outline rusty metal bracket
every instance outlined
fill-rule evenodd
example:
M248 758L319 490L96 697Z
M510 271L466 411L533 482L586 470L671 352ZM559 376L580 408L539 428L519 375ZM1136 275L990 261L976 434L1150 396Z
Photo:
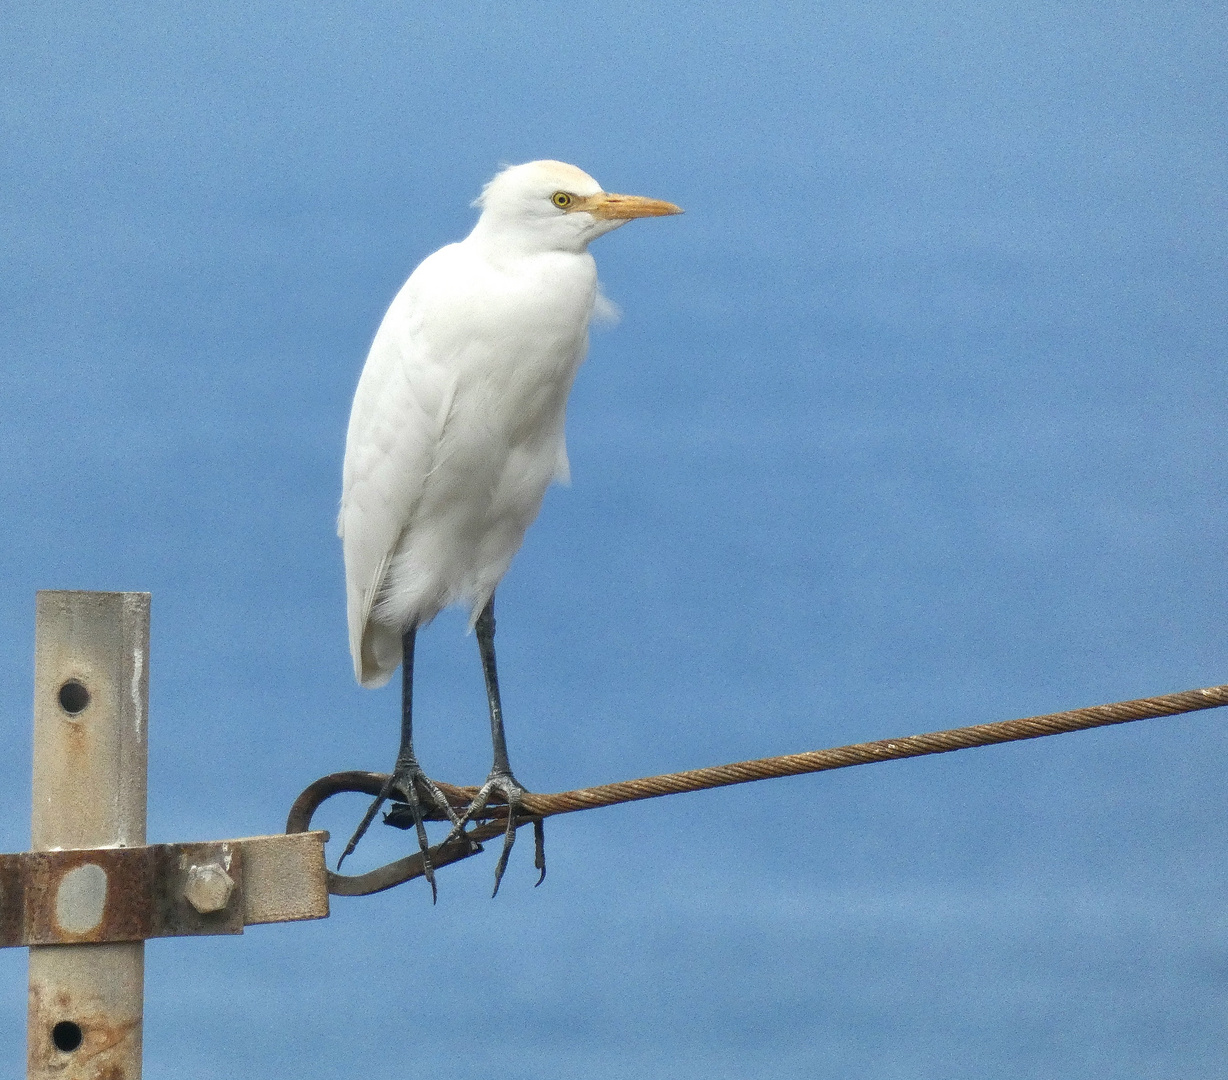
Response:
M317 831L212 842L33 852L0 855L0 947L138 941L158 937L242 934L245 925L323 918L330 914L323 846L328 833Z

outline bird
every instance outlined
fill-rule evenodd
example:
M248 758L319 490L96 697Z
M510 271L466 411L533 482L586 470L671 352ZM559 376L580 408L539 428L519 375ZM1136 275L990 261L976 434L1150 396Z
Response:
M601 294L590 242L633 219L680 214L680 207L662 200L610 193L581 168L558 161L542 160L501 168L473 204L481 213L467 238L439 249L420 263L393 300L375 335L355 392L346 438L338 529L344 555L349 643L356 678L363 687L381 687L402 668L401 736L395 765L340 858L350 855L386 799L400 796L416 831L434 901L437 891L423 820L431 808L452 823L448 840L466 836L465 825L497 795L508 805L507 827L495 875L496 896L512 847L526 790L510 770L494 648L494 595L553 481L570 480L564 425L569 392L588 348L588 329L595 310L612 307ZM491 772L466 810L459 815L417 762L412 739L413 662L416 633L452 604L469 607L469 630L476 632L488 701L493 757ZM546 872L540 820L535 823L539 885Z

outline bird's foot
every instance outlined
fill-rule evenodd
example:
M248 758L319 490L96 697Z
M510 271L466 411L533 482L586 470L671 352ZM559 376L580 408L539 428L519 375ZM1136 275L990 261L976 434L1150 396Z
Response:
M424 824L427 817L451 820L453 828L447 840L466 836L464 829L465 820L459 816L437 786L422 770L414 758L398 758L392 772L371 804L338 861L338 871L345 858L352 853L374 819L382 804L391 797L402 799L415 828L423 858L424 875L431 887L433 903L438 899L434 872L429 856L429 844ZM424 802L430 808L424 812Z
M491 898L497 894L515 839L517 826L525 820L522 814L523 796L528 793L509 771L492 771L468 807L454 824L448 840L464 834L464 826L472 819L483 812L496 794L507 804L507 826L505 831L503 848L496 866L494 888ZM545 876L544 829L542 818L533 818L535 845L535 867L541 872L536 884L540 885Z

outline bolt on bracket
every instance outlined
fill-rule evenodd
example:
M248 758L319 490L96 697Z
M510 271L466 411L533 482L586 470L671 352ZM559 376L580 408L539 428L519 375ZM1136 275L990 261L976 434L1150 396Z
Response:
M132 941L161 937L241 934L245 925L324 918L329 914L327 878L323 846L328 833L319 831L212 842L0 854L0 947Z

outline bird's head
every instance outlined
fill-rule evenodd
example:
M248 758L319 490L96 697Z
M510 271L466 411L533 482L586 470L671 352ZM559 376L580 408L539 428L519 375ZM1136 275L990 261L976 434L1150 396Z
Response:
M488 183L474 205L483 209L476 231L520 251L583 251L589 242L634 218L677 214L683 211L674 204L649 198L608 193L590 176L575 166L556 161L544 160L505 168Z

